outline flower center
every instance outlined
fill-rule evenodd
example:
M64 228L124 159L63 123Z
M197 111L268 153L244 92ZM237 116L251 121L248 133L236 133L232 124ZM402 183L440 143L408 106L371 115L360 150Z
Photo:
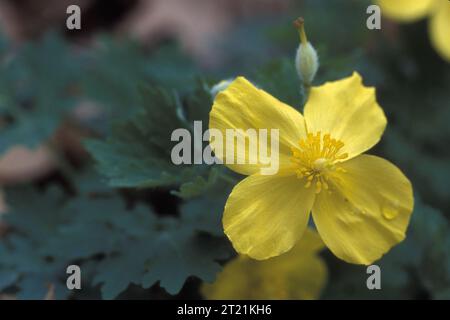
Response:
M312 185L315 185L316 193L320 193L322 188L328 190L330 185L328 183L329 177L328 173L335 171L344 171L344 168L336 167L336 163L348 157L348 153L342 153L341 150L345 144L338 140L331 138L330 134L326 134L322 136L320 131L315 134L309 132L306 138L299 141L299 148L292 148L293 155L291 159L296 166L295 172L299 178L306 178L306 182L305 187L308 188Z

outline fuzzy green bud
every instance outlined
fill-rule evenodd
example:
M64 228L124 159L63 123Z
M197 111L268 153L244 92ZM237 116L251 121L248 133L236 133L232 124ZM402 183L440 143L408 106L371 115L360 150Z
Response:
M294 26L298 29L300 37L300 44L297 50L295 62L298 75L305 86L307 87L311 86L311 84L315 76L319 66L319 62L317 52L311 44L307 39L304 27L304 22L303 18L299 18L294 22Z

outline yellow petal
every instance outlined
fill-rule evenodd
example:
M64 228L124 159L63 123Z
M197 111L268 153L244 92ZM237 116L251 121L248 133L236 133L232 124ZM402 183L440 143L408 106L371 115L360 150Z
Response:
M325 264L316 253L318 248L323 245L317 233L308 229L305 235L291 251L278 257L262 261L252 260L243 256L236 258L226 265L213 284L203 284L201 292L208 299L314 299L318 298L326 282L327 276L327 269Z
M243 77L238 77L228 88L217 95L210 114L210 118L209 129L220 129L224 138L226 135L225 129L241 129L245 131L248 129L267 129L270 137L270 129L279 129L279 137L280 167L290 167L291 146L295 146L301 138L305 136L305 126L303 116L297 111L291 107L281 102L267 93L255 87ZM248 161L249 157L250 142L247 135L245 135L245 154L236 154L237 147L237 141L235 144L235 157L232 159L227 159L226 154L226 144L222 157L218 156L229 168L239 173L249 175L258 172L262 164L247 164L236 164L238 158L245 157ZM211 146L213 150L217 150L217 145L216 141L211 141ZM252 147L257 149L258 140L254 140ZM268 138L268 146L270 147L271 138ZM225 162L232 162L235 164L228 164Z
M348 153L348 159L360 154L375 145L380 139L386 126L387 121L383 111L376 101L375 93L375 89L363 86L361 76L355 71L352 76L344 79L332 82L328 82L321 86L311 88L310 94L306 104L304 113L308 132L312 133L321 132L324 134L330 134L332 138L339 140L344 143L341 153Z
M378 0L377 3L380 6L382 14L383 15L392 19L397 20L403 22L411 22L417 20L426 16L432 9L436 1L437 0Z
M430 20L430 25L429 30L432 43L435 48L440 55L450 63L450 1L443 1L442 4Z
M411 183L396 166L381 158L367 155L362 155L342 164L342 168L346 171L337 173L332 178L335 187L330 189L330 193L322 192L317 196L313 209L313 217L318 231L328 248L338 257L348 262L368 265L378 259L392 247L403 240L410 218L413 207L413 196Z
M305 182L294 175L288 176L266 176L254 175L248 177L235 186L226 203L223 218L223 224L225 233L231 241L236 251L242 254L246 254L255 259L262 260L279 255L290 250L302 235L306 227L314 199L314 188L305 188Z

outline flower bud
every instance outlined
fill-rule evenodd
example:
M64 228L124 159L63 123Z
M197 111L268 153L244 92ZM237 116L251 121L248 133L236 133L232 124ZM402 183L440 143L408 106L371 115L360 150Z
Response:
M295 62L298 75L300 79L306 87L310 86L315 76L319 66L318 56L316 51L309 41L308 43L304 27L304 22L303 18L298 18L294 23L295 27L298 29L300 37L300 44L297 50Z

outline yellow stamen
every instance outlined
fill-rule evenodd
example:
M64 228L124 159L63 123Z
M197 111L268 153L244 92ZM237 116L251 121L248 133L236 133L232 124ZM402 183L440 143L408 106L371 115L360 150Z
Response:
M316 192L317 194L320 193L322 186L321 182L320 180L316 182Z
M315 192L320 193L322 189L329 190L329 184L325 181L329 181L329 176L327 175L333 171L340 172L347 172L337 164L342 160L348 158L348 153L341 153L341 151L344 146L343 142L332 138L329 134L322 135L321 131L314 133L308 133L306 137L299 142L297 148L291 148L292 154L291 161L298 167L295 171L298 178L306 178L305 188L309 188L313 183L315 186Z

